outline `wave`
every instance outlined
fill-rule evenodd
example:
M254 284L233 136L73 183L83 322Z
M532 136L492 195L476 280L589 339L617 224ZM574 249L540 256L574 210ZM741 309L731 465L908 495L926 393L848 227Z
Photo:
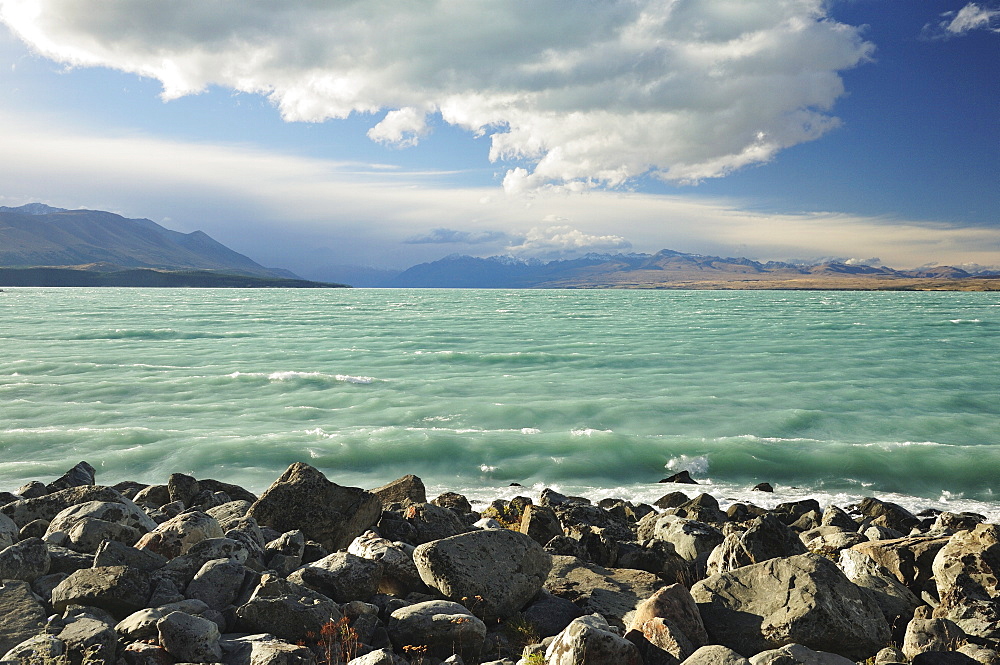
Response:
M379 381L375 377L340 374L331 375L319 372L288 371L262 372L243 372L237 371L227 375L227 377L236 379L244 377L253 378L265 378L269 381L274 382L299 381L315 381L333 383L346 383L366 385Z
M224 339L253 337L254 333L237 331L216 332L200 331L180 331L168 328L160 329L118 329L106 331L97 331L84 333L70 337L68 339L81 341L96 340L183 340L206 339Z

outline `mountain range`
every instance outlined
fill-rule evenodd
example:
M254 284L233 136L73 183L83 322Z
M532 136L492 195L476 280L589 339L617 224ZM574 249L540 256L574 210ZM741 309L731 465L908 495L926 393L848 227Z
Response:
M69 266L109 272L125 268L141 268L167 270L196 270L272 278L298 278L295 274L284 270L267 268L216 241L201 231L183 233L167 229L148 219L129 219L110 212L90 210L69 210L32 203L14 208L0 206L0 266L12 267Z

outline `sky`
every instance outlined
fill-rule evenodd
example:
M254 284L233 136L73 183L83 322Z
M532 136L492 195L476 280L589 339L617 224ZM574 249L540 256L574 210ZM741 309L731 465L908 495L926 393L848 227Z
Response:
M200 230L262 263L316 279L334 279L349 265L399 269L455 253L544 259L571 258L589 252L654 252L661 249L766 260L842 259L907 268L933 264L1000 266L1000 0L504 0L239 0L0 0L0 206L39 202L57 207L98 209L149 219L181 232Z

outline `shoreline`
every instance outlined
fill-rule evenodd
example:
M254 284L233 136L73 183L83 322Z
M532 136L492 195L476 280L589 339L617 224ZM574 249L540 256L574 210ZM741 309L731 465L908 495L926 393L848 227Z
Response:
M175 474L156 486L124 480L112 486L99 485L93 467L82 461L57 480L32 482L0 499L0 574L0 603L13 618L0 631L0 651L17 663L63 658L79 664L88 648L97 661L169 665L180 662L381 664L487 663L528 665L586 663L771 665L910 662L966 662L992 665L1000 658L997 581L990 568L1000 533L983 515L929 511L916 515L892 502L867 497L854 506L822 506L813 499L779 502L768 508L738 501L725 507L694 483L660 483L664 495L653 505L609 498L594 502L545 488L537 497L497 498L481 510L455 491L431 498L419 477L407 475L372 491L338 485L308 464L295 463L259 495L226 481Z

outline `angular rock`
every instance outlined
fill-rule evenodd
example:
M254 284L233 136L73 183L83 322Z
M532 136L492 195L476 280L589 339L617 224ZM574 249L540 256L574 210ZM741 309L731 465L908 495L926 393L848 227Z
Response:
M321 594L278 577L265 574L247 602L236 610L237 628L244 632L266 632L292 642L306 639L308 633L319 635L323 625L331 621L336 622L342 616L337 603Z
M954 651L965 642L966 633L954 623L946 619L938 618L924 619L914 618L907 625L902 647L902 652L910 661L922 652Z
M46 487L46 493L50 494L62 490L74 487L87 486L91 486L95 485L95 469L85 461L82 461L75 466L58 479L50 483Z
M63 532L69 533L82 521L91 519L128 527L139 533L145 533L156 528L156 523L147 516L140 508L130 501L126 504L118 501L85 501L65 508L52 518L48 527L46 533Z
M28 538L6 548L0 551L0 579L7 580L22 580L30 583L49 572L51 561L48 550L44 542L38 538Z
M420 652L435 657L444 658L456 653L466 658L474 658L481 652L487 631L485 624L465 607L457 603L437 600L423 602L397 609L391 613L388 628L390 638L397 649Z
M914 610L922 604L921 600L893 576L873 560L859 552L848 549L841 552L839 566L848 579L874 599L890 626L903 626L912 617Z
M638 605L666 584L657 576L647 572L628 569L609 569L585 562L574 557L554 556L552 568L544 588L554 595L572 601L585 612L600 614L617 627L627 625Z
M465 514L472 512L472 506L466 497L460 494L453 492L445 492L430 502L437 506L451 509L457 512Z
M934 559L939 550L948 542L949 537L925 537L917 536L892 540L870 541L855 545L850 549L860 552L873 559L917 595L926 590L935 590L932 567Z
M71 506L91 501L108 502L116 502L134 506L132 502L115 489L101 486L82 486L69 488L35 498L16 501L7 504L0 507L0 512L8 516L17 524L18 528L38 519L51 520L62 511ZM142 511L135 506L136 511Z
M726 572L744 566L762 562L772 558L792 556L805 553L806 549L797 534L772 514L752 519L747 530L740 533L734 533L727 535L720 545L712 551L708 558L707 571L709 575Z
M637 629L646 632L643 627L646 623L655 619L664 619L678 628L693 647L692 651L709 643L709 639L697 605L687 588L679 584L673 584L660 589L638 605L629 625L629 629ZM646 635L647 640L659 646L658 642ZM680 661L685 659L675 654Z
M194 477L178 473L173 473L168 477L167 488L170 502L178 502L182 503L184 507L190 506L194 498L201 490L201 486Z
M369 530L354 540L348 548L348 553L360 557L381 563L383 567L383 573L378 585L378 592L403 597L412 592L426 590L412 556L412 547L390 541Z
M243 564L231 559L215 559L206 562L188 585L185 594L188 598L202 601L211 609L221 611L232 605L239 596L246 576L247 570Z
M140 550L116 541L108 541L101 544L95 553L93 563L93 567L120 566L129 566L144 572L151 572L163 567L168 561L165 557L147 550Z
M864 659L873 654L889 640L889 627L875 602L849 581L835 564L822 556L805 554L782 559L774 559L710 577L695 584L691 590L712 641L723 644L747 656L788 644L799 643L816 650L829 651L850 658Z
M407 505L413 503L426 503L427 499L424 485L420 478L412 474L408 474L385 485L369 491L380 499L384 508L394 504Z
M0 584L0 617L4 617L0 624L0 652L6 652L25 640L34 636L44 628L46 620L46 610L34 596L30 586L27 582L15 580L2 580Z
M719 645L709 645L698 648L690 657L682 661L682 665L749 665L749 661L743 656L727 647Z
M522 611L524 618L532 624L541 638L555 636L563 630L575 619L583 616L584 612L571 601L553 595L543 589L535 601Z
M909 533L913 527L919 525L919 519L907 510L895 503L883 501L871 497L862 499L858 506L858 510L865 516L881 526L885 526L905 534Z
M278 538L266 544L263 551L264 560L269 569L285 576L302 566L306 540L302 530L295 530L284 533Z
M598 616L590 615L575 620L553 640L546 650L545 659L547 665L598 665L615 663L617 665L643 665L639 651L635 645L616 634L604 619Z
M142 537L135 546L139 550L151 551L168 559L172 559L187 552L195 545L203 540L223 537L223 533L217 521L207 514L196 511L181 514L164 522Z
M211 663L221 661L222 651L219 643L220 633L217 625L211 621L175 610L162 618L156 624L159 635L159 642L168 653L180 662L199 663Z
M661 483L671 483L694 484L699 484L691 476L689 471L685 470L680 471L657 482Z
M13 647L1 657L0 661L22 663L44 663L56 661L65 651L65 644L54 635L42 634L30 638Z
M847 531L857 531L858 527L858 523L847 513L842 509L834 505L830 505L823 511L820 526L834 526L839 527Z
M711 494L703 493L674 508L668 509L669 513L688 519L700 522L716 524L726 522L728 518L725 512L721 511L718 501Z
M808 551L827 554L835 554L869 539L856 531L846 531L836 526L820 526L800 533L799 538Z
M384 568L381 562L356 556L347 552L336 552L316 562L303 566L288 576L288 580L315 590L339 603L346 603L356 600L366 601L377 593Z
M409 665L409 662L398 656L389 649L380 649L358 657L349 661L348 665Z
M835 654L819 651L815 651L799 644L789 644L776 649L762 652L750 658L751 665L853 665L853 661L842 656Z
M66 653L71 663L88 662L115 663L117 649L117 637L112 626L104 620L100 612L90 612L89 608L66 618L66 624L56 637L64 644Z
M406 522L413 528L414 536L414 544L421 544L468 532L472 530L454 511L426 503L409 505L403 513Z
M724 537L721 531L707 524L673 515L662 515L656 521L652 537L672 544L676 553L688 561L705 560L714 548L723 542Z
M113 566L78 570L72 573L52 591L52 605L56 611L62 612L70 605L82 605L99 608L108 611L118 620L138 610L145 608L150 596L149 583L146 574L137 569L124 566Z
M152 508L158 508L170 502L169 490L166 485L150 485L139 491L134 495L133 500L137 505L148 506Z
M956 532L964 530L973 530L976 526L985 522L986 516L977 513L965 512L960 513L942 512L936 518L931 527L931 531L943 531Z
M543 546L549 542L552 538L563 535L563 528L558 518L552 508L539 505L527 505L522 515L519 530Z
M440 592L449 599L466 603L476 616L488 619L507 618L519 611L535 597L544 584L552 566L552 558L540 545L524 534L507 530L491 530L462 534L418 546L413 553L414 562L424 583Z
M332 483L318 470L303 463L294 463L263 493L246 514L252 517L262 526L269 526L283 532L299 529L310 539L318 542L330 552L346 548L352 540L376 523L381 515L382 505L378 497L359 488L343 487Z
M1000 599L1000 526L984 524L976 525L971 531L962 531L952 536L936 554L932 563L932 571L939 599L958 590L963 596Z
M820 513L820 504L814 499L805 499L798 501L779 503L771 512L787 525L791 525L798 521L801 517L813 512Z
M244 517L252 504L251 502L243 500L234 500L206 510L205 512L216 519L219 523L223 531L228 531L231 527L232 523Z
M0 549L9 547L18 541L20 537L19 531L20 527L8 516L0 511Z

